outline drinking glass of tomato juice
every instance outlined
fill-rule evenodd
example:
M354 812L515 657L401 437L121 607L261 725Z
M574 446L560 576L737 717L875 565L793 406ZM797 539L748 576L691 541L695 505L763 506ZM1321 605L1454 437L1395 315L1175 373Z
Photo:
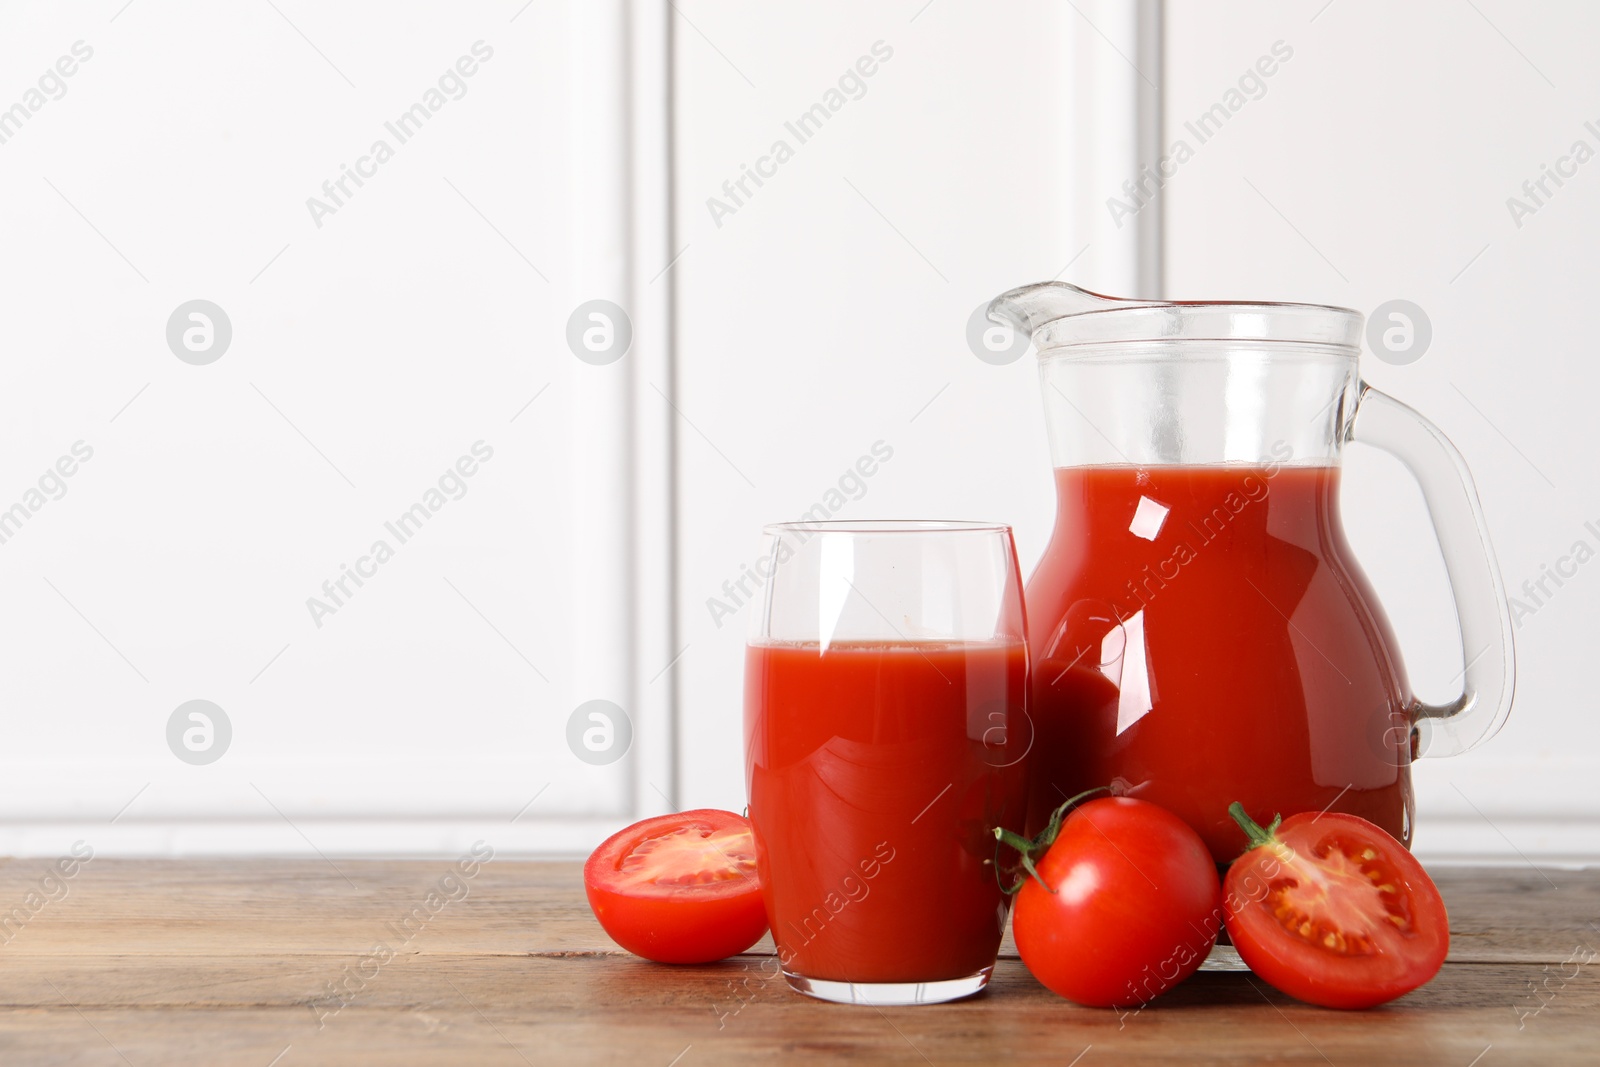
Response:
M790 522L767 527L757 573L764 583L753 609L745 679L746 769L757 866L779 961L792 989L829 1001L883 1005L936 1003L974 994L988 984L1003 931L1008 901L997 881L995 827L1021 825L1026 797L1025 759L1033 738L1026 709L1028 661L1021 584L1011 530L1003 525L957 522Z

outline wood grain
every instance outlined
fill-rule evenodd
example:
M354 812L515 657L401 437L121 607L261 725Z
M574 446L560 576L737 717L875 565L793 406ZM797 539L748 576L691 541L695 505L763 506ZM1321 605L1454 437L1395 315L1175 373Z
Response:
M797 1062L972 1063L1142 1063L1469 1064L1600 1063L1600 964L1573 964L1574 949L1600 949L1600 872L1443 869L1435 873L1452 912L1452 958L1436 981L1391 1006L1370 1012L1338 1013L1300 1005L1240 971L1206 971L1137 1015L1078 1008L1048 993L1026 973L1007 942L991 991L966 1003L886 1010L823 1004L789 993L761 950L715 966L668 968L638 960L616 949L594 922L583 899L579 864L494 861L442 894L448 862L292 861L96 861L24 906L29 891L39 892L46 861L0 861L0 920L15 907L0 950L0 1064L270 1065L611 1063L685 1067L777 1057Z

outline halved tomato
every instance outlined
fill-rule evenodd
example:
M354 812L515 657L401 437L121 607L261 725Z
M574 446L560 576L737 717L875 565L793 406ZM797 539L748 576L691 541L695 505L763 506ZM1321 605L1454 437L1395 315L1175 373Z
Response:
M754 844L749 821L734 813L713 809L701 809L646 819L612 835L594 851L584 866L586 892L593 912L603 928L623 949L661 963L706 963L748 950L766 932L767 923L756 871Z
M1227 930L1242 960L1263 979L1283 992L1307 1002L1333 1008L1366 1008L1392 1000L1428 982L1440 969L1449 947L1448 917L1440 893L1414 856L1384 830L1361 818L1340 813L1300 814L1262 829L1235 802L1229 810L1252 844L1230 867L1223 887Z

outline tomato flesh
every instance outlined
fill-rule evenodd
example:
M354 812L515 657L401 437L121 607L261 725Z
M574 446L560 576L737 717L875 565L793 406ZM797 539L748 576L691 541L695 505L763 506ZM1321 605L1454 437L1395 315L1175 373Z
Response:
M1424 984L1437 973L1449 949L1448 918L1441 897L1419 862L1397 841L1376 825L1354 816L1332 813L1297 815L1283 822L1272 840L1246 851L1230 868L1225 884L1226 926L1242 961L1277 989L1308 1002L1334 1008L1364 1008L1387 1002Z
M663 963L705 963L747 951L766 931L766 918L756 871L754 843L749 821L733 813L710 808L647 819L619 831L600 845L585 863L585 887L592 911L609 936L629 952Z
M1123 1007L1142 1004L1189 977L1206 958L1220 930L1223 894L1211 853L1199 835L1175 815L1151 803L1129 798L1104 798L1084 803L1070 814L1037 867L1042 883L1030 877L1018 891L1013 920L1014 938L1024 964L1041 983L1063 997L1088 1006Z

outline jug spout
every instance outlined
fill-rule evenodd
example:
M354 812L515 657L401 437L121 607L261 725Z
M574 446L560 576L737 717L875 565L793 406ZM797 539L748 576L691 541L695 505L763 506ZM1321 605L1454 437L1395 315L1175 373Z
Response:
M987 311L990 320L999 323L1007 323L1030 337L1046 324L1064 318L1092 312L1123 308L1155 306L1152 302L1108 297L1059 281L1048 281L1020 287L1002 294L990 302Z

